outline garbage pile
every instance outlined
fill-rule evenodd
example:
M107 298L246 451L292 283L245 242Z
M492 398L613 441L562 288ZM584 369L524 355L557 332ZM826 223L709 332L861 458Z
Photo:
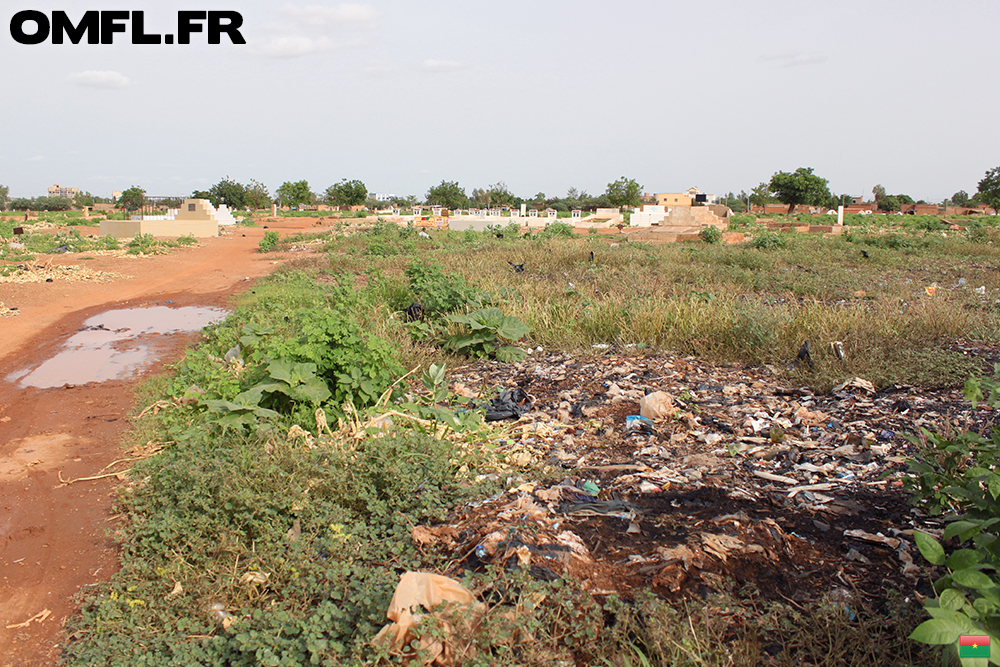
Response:
M987 409L973 410L957 390L930 391L899 385L878 391L863 378L848 378L827 395L787 385L768 368L715 367L692 357L606 355L590 359L536 355L517 365L485 362L463 369L452 378L454 391L479 397L524 395L525 411L491 444L503 463L492 476L509 490L487 501L457 510L444 524L414 527L412 538L421 549L447 552L452 563L451 577L498 562L509 568L528 568L534 577L549 579L571 573L594 595L624 594L647 588L666 596L721 588L725 580L756 586L765 596L795 601L813 600L838 588L880 602L889 590L914 591L920 583L919 554L911 538L914 527L939 535L941 526L911 507L900 479L913 436L922 428L982 424L992 417Z

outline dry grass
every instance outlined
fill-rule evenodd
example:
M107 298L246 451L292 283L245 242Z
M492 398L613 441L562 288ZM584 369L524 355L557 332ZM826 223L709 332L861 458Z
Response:
M721 362L767 363L796 375L803 382L826 388L848 376L861 375L882 386L898 382L937 386L961 383L972 369L968 359L947 349L959 337L996 342L1000 337L1000 311L994 302L1000 295L1000 248L958 237L902 234L904 248L885 248L862 242L871 237L825 238L809 235L789 236L789 248L769 250L695 243L654 246L624 241L613 247L606 237L498 240L489 234L435 234L431 240L404 234L402 239L378 237L380 255L365 254L374 236L361 234L335 239L327 246L332 264L338 271L379 276L391 297L388 308L403 308L409 296L403 270L412 261L432 260L486 291L502 294L500 308L532 325L531 345L577 352L599 343L669 350ZM794 370L787 366L805 340L810 340L815 368ZM402 329L383 333L402 345L411 359L419 362L432 348L410 346ZM834 358L829 344L842 341L845 360ZM369 319L375 327L389 315L379 311ZM516 274L508 263L524 264L525 272ZM985 295L975 294L975 287L985 287Z

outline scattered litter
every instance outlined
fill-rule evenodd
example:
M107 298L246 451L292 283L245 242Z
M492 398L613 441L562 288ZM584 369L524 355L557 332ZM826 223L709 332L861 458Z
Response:
M639 402L641 416L650 420L659 420L670 419L676 414L677 410L673 403L673 397L667 393L662 391L657 391L643 397Z
M164 598L169 600L179 596L184 593L184 589L180 581L174 583L175 584L172 591Z
M426 656L422 664L445 666L464 661L471 657L474 646L472 635L485 611L485 605L477 601L472 593L456 580L432 573L408 572L402 575L386 614L391 623L385 626L373 639L373 643L389 646L392 651L413 660L419 651ZM434 632L417 632L421 625L427 618L435 620L438 630Z
M700 584L713 588L726 578L751 576L777 590L803 590L802 595L816 599L848 580L863 590L912 590L925 570L902 532L924 522L909 506L899 481L906 464L907 436L946 420L973 418L984 424L993 414L970 409L957 389L927 390L906 386L877 387L863 378L848 378L829 393L785 385L768 367L717 366L667 353L639 356L603 347L586 359L542 350L522 362L500 365L490 361L467 365L449 378L453 388L501 387L527 401L517 423L492 425L496 468L476 471L509 489L488 502L461 507L441 524L413 528L413 542L418 548L445 551L451 564L443 574L455 577L493 565L524 568L540 580L569 573L594 594L625 593L648 585L661 592L679 592ZM537 466L545 474L530 484L518 477L520 466ZM848 614L858 605L845 599L843 607ZM654 403L664 411L644 413Z
M52 613L50 609L45 609L22 623L7 625L5 629L13 629L26 628L32 623L43 623Z
M855 377L836 386L832 389L832 393L839 393L851 388L858 389L870 394L874 394L875 390L874 385L869 381L859 377Z
M269 574L255 571L251 571L244 574L240 579L240 583L257 585L266 583L269 578Z
M2 302L0 302L0 317L12 317L17 316L20 314L19 310L15 307L8 307Z
M851 537L871 542L881 543L886 545L893 549L899 548L901 541L896 538L886 537L880 534L873 534L857 529L843 531L846 537Z

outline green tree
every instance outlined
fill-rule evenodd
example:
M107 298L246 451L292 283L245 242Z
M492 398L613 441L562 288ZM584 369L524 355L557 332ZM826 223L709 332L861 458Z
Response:
M241 209L245 207L246 188L241 184L233 180L226 176L207 191L196 191L192 193L192 198L208 199L214 207L219 207L223 202L231 209Z
M882 197L878 203L878 210L888 212L896 211L900 210L900 201L896 196L888 195Z
M364 183L359 180L353 180L349 181L345 178L340 182L330 186L326 189L325 198L326 203L333 206L355 206L364 204L368 196L368 190Z
M741 213L745 211L748 197L747 193L740 191L742 192L738 195L731 192L719 199L720 204L729 208L735 213Z
M480 188L474 188L469 199L476 202L481 208L490 208L490 194L487 190Z
M252 210L267 208L271 205L272 199L266 186L252 179L245 190L243 203L245 208Z
M461 188L458 182L447 182L442 180L441 184L430 188L427 193L426 200L427 204L444 206L450 209L456 209L467 208L469 204L469 198L466 196L464 188Z
M916 203L913 198L908 195L904 194L897 194L894 195L901 205L911 205Z
M771 191L770 184L766 182L762 182L753 188L749 196L749 201L752 206L764 206L769 203L776 201Z
M0 185L0 210L6 210L9 200L9 186L4 186Z
M123 191L117 202L116 207L129 211L139 210L145 206L147 202L145 190L137 186L133 186Z
M77 192L73 199L73 205L77 207L84 207L93 206L95 199L90 192Z
M613 207L638 206L641 204L641 195L642 187L635 179L628 179L624 176L611 183L608 184L605 195Z
M513 207L520 204L521 200L510 192L505 182L500 181L488 187L488 191L492 207Z
M996 167L987 171L983 179L978 184L977 198L982 202L990 206L995 210L1000 211L1000 167Z
M308 183L305 179L297 182L284 182L276 191L277 199L280 205L292 207L311 204L315 202L315 196L311 191Z
M875 203L877 204L881 202L882 199L886 197L886 189L880 184L874 186L872 191Z
M969 196L967 192L962 189L954 194L951 198L951 202L956 206L964 206L968 205L969 201Z
M774 193L778 200L789 206L789 213L793 213L796 206L801 204L816 205L825 205L833 198L827 186L828 181L814 174L812 168L798 168L794 173L778 172L773 175L769 185L770 191Z

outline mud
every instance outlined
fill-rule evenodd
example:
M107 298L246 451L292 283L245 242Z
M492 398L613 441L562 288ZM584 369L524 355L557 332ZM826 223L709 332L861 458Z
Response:
M152 306L153 307L112 310L88 318L79 332L70 337L63 345L63 349L34 369L26 368L8 375L7 381L16 382L22 387L51 388L70 384L75 385L130 377L159 358L171 342L162 338L166 334L197 331L210 324L225 318L227 311L217 308L188 306L179 308Z
M252 286L254 280L275 270L288 256L259 254L257 250L265 229L239 227L222 237L203 240L197 247L174 249L171 254L143 258L64 254L38 257L38 264L78 266L125 276L106 283L60 281L0 285L0 303L17 308L18 316L0 318L0 665L26 667L57 664L65 619L77 611L76 595L111 576L119 565L111 535L117 523L110 506L116 478L64 483L101 474L108 465L123 457L120 440L129 427L128 415L135 406L135 389L139 380L159 372L198 336L178 331L202 324L175 320L180 309L196 307L216 318L230 303L231 296ZM70 342L77 334L94 334L82 340L113 351L113 372L101 372L99 362L81 357L60 357L52 376L46 363L78 346ZM311 219L268 224L281 233L295 233L315 224ZM124 322L112 311L126 311ZM172 319L165 323L158 317L162 312ZM34 383L50 387L23 386ZM136 365L123 374L126 365Z

